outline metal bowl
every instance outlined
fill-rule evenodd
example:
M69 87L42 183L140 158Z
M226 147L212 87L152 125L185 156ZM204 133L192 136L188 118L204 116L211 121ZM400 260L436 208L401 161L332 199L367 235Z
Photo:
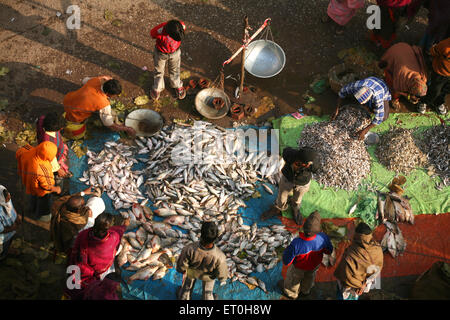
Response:
M281 47L273 41L267 40L257 40L250 43L245 52L245 61L244 66L247 72L256 77L263 78L269 78L274 76L281 72L285 64L285 54Z
M163 125L163 120L160 114L152 110L148 109L138 109L128 114L125 120L125 126L133 128L136 132L136 136L150 136L160 131ZM139 124L143 119L152 130L143 132L139 128Z
M207 88L198 92L195 98L195 106L197 111L203 116L209 119L219 119L224 117L228 113L231 103L229 98L226 93L222 90L217 88ZM222 98L225 102L224 106L219 110L214 107L212 103L215 98Z
M371 145L378 144L380 140L379 135L376 133L372 132L368 132L365 136L365 140L364 140L366 144Z

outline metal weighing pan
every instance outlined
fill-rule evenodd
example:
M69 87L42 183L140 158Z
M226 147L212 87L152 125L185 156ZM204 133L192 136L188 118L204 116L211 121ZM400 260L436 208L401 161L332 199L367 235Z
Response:
M209 119L218 119L222 118L227 115L231 103L229 98L226 93L222 90L217 88L207 88L198 92L195 98L195 106L197 111L203 116ZM214 108L212 102L216 98L221 98L225 101L225 105L219 110Z
M268 40L256 40L249 44L245 52L245 61L244 66L247 71L254 76L261 78L269 78L274 76L281 72L284 67L286 58L283 49L279 45L272 41Z
M150 136L160 131L163 125L163 120L160 114L155 111L148 109L138 109L128 114L125 120L125 126L133 128L136 132L136 136ZM146 124L147 130L143 131L139 129L141 120L143 120Z

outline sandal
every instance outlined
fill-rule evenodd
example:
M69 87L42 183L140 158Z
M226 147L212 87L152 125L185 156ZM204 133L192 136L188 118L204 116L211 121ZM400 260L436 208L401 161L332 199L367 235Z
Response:
M344 33L345 29L345 27L340 25L337 25L335 30L335 34L338 35L340 35Z
M418 106L418 112L422 114L424 114L426 111L426 104L424 103L420 103Z
M447 113L447 110L445 105L443 104L442 104L438 106L437 110L439 114L444 115Z
M184 87L180 87L176 89L177 93L178 99L180 99L180 100L185 98L186 96L186 91Z
M153 100L156 101L158 100L160 96L160 92L158 92L155 90L151 90L150 95Z

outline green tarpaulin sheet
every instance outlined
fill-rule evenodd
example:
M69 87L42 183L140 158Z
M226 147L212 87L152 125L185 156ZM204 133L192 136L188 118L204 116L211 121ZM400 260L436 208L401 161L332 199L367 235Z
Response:
M389 192L387 187L396 175L395 171L390 171L377 161L375 154L375 146L371 146L367 149L372 159L370 175L362 181L357 191L338 190L321 186L313 179L309 192L302 198L301 211L305 217L317 209L321 214L322 218L349 218L348 212L354 204L358 203L357 209L350 217L359 217L374 227L375 222L376 202L376 192L366 190L367 186L383 192ZM431 178L425 169L416 169L406 176L407 180L403 187L405 191L404 195L411 198L410 203L414 214L435 214L450 212L450 187L446 187L439 191L434 187L442 180L438 177ZM407 129L415 129L418 134L433 126L439 125L443 122L449 123L450 116L438 116L433 113L427 113L423 115L415 113L392 113L386 121L371 130L381 135L388 131L390 127L399 127ZM280 155L285 147L298 147L298 143L305 125L323 121L329 121L329 116L307 116L300 119L296 119L289 115L273 120L274 129L279 129L280 144ZM283 215L291 217L290 211L285 211Z

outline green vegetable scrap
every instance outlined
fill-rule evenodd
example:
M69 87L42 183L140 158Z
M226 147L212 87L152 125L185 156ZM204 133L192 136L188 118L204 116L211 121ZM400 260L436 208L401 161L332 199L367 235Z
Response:
M9 74L10 69L6 67L0 67L0 76L5 76L8 72Z
M78 158L79 158L83 157L86 153L87 151L87 147L83 147L82 144L85 142L82 140L77 140L72 142L71 148Z
M317 100L314 97L310 96L308 91L302 96L305 102L305 104L309 104L314 102Z
M251 197L254 198L260 198L261 196L260 192L259 191L255 191L252 195Z
M182 71L180 74L180 79L183 80L187 79L191 77L191 73L188 71Z
M194 123L195 122L191 119L173 119L173 122L177 124L184 125L191 125L191 127Z
M8 99L4 98L5 99L0 99L0 111L1 111L5 110L8 105Z
M378 222L375 218L377 209L377 197L373 194L367 194L358 204L356 210L352 214L353 217L359 218L373 229L377 226Z
M111 23L113 26L120 27L122 24L123 23L122 20L118 19L114 19Z
M243 259L247 258L248 255L245 250L243 250L239 252L237 256L239 257L237 258Z
M109 61L107 64L108 67L114 70L119 70L120 68L120 63L113 61Z
M310 84L310 88L312 88L313 92L317 94L320 94L324 92L329 85L328 84L328 80L324 77L320 75L316 75L312 83Z
M150 73L146 71L144 72L139 76L138 80L138 84L140 87L144 87L144 86L150 78Z
M331 222L322 222L322 231L329 236L330 240L332 243L334 248L338 247L340 242L347 240L346 236L347 234L347 230L345 226L341 226L341 227L337 226Z
M36 131L33 124L29 123L24 123L24 130L21 131L16 134L14 139L16 143L19 147L21 147L27 144L33 145L37 143L37 140Z
M113 12L109 11L111 10L105 9L104 12L104 19L108 21L109 21L113 20L114 16Z
M47 36L49 34L50 34L51 31L52 30L47 27L44 27L44 30L42 31L42 35Z
M137 96L139 97L135 98L134 103L139 106L142 105L148 104L150 101L149 97L146 95L142 95L144 96Z

